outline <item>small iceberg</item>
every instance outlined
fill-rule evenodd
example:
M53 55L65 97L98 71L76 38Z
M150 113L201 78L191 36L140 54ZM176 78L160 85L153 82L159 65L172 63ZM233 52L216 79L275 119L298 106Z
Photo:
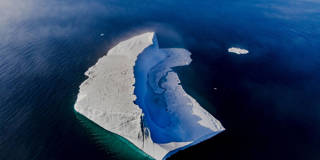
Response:
M234 47L232 47L228 49L228 52L237 54L241 55L242 54L247 54L250 52L248 50Z
M201 142L212 137L225 130L221 123L202 107L199 104L196 100L186 93L180 84L179 76L171 69L177 66L189 65L191 61L190 52L184 49L175 48L165 49L160 49L158 45L157 38L153 32L149 32L131 38L121 42L108 51L107 55L99 59L97 63L86 71L85 75L89 78L80 85L80 90L74 107L77 112L89 119L103 128L120 136L126 139L138 148L155 159L165 159L176 152Z

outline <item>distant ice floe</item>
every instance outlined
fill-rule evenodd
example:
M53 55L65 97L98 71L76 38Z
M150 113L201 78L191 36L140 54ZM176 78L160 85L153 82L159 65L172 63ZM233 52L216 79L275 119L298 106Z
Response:
M107 55L99 59L97 63L86 71L85 74L89 78L80 85L80 89L77 100L74 107L77 112L83 115L105 129L123 137L150 156L158 160L166 158L180 150L191 146L210 138L223 131L225 129L218 120L214 118L211 114L201 107L197 101L185 92L180 83L179 77L172 69L172 67L189 65L191 61L190 57L191 53L184 49L160 49L158 45L156 35L152 32L148 32L131 38L121 42L108 51Z
M234 47L232 47L228 49L228 52L237 54L241 55L242 54L247 54L250 52L248 50Z

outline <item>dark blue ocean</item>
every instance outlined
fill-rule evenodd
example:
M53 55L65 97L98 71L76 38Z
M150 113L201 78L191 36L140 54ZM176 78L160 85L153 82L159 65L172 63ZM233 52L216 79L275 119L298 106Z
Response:
M149 31L156 31L161 48L181 47L190 50L193 60L190 66L175 68L184 89L223 124L226 131L204 142L177 153L168 159L175 160L197 159L209 160L320 160L320 1L314 0L158 0L0 0L0 160L80 160L149 159L126 145L124 141L111 134L96 138L98 132L105 132L99 128L92 129L89 124L75 113L73 108L80 84L86 79L83 73L118 42L133 35ZM250 53L246 55L235 55L227 52L228 47L238 47L247 49Z

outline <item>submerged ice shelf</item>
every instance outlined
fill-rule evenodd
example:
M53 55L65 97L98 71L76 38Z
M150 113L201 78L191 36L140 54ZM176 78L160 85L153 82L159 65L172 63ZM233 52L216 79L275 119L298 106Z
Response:
M160 49L158 45L156 35L152 32L142 34L121 42L110 50L107 55L99 59L97 63L88 69L85 74L89 78L80 85L80 89L75 106L75 110L102 127L125 138L147 154L156 159L165 159L177 151L205 140L223 131L224 129L220 122L204 109L190 96L185 92L180 84L177 74L173 72L172 67L187 65L191 62L191 53L184 49Z

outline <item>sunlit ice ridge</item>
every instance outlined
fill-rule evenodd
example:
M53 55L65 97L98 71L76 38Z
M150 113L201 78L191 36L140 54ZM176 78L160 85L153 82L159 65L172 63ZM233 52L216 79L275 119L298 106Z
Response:
M75 110L102 127L125 138L147 154L156 159L165 159L180 150L196 144L210 138L224 130L220 122L216 119L208 112L200 106L198 102L185 92L180 83L179 76L171 69L174 67L188 65L191 63L190 52L184 49L174 48L160 50L155 33L149 32L131 38L121 42L113 48L93 66L85 73L89 78L81 84L80 89L75 107Z

